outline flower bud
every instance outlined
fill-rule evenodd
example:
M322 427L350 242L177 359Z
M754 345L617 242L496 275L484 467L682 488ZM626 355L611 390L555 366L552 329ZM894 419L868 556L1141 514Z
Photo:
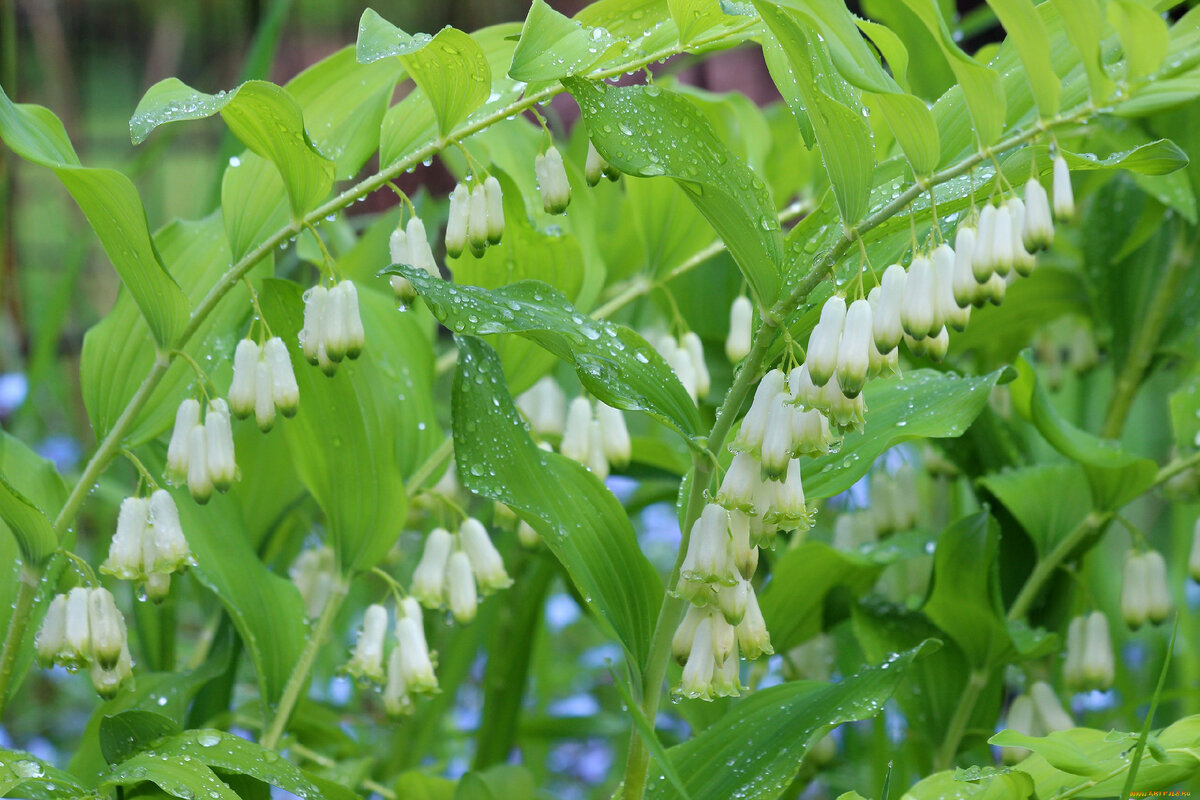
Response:
M118 515L116 531L111 541L107 559L101 567L101 571L123 580L135 580L140 578L143 572L142 561L142 543L147 531L149 510L149 502L146 498L128 497L123 500Z
M581 396L573 399L569 405L563 435L560 444L560 453L565 456L581 463L587 463L590 447L590 428L593 417L591 405L586 397Z
M993 274L987 282L982 288L988 302L994 305L1001 305L1006 295L1007 285L1007 281L998 272Z
M90 670L90 677L94 688L103 699L111 699L117 695L121 686L126 679L132 676L132 662L127 645L123 644L116 662L111 669L107 669L97 661L92 664Z
M412 252L407 233L404 227L398 226L391 234L389 238L389 257L392 264L400 264L414 266ZM392 276L393 281L401 276Z
M519 544L528 549L536 549L541 542L541 538L536 529L522 518L517 526L516 532Z
M273 394L274 381L271 364L266 361L259 361L256 366L256 376L255 418L256 424L263 433L269 432L273 428L276 411Z
M1063 666L1063 681L1069 689L1082 689L1086 683L1083 673L1083 661L1086 642L1087 616L1077 616L1072 619L1068 626L1066 641L1066 654Z
M499 181L493 176L488 176L483 183L486 205L486 219L487 239L489 244L499 244L502 239L505 225L502 190Z
M66 649L67 596L60 594L54 597L49 606L37 636L35 646L38 663L44 667L48 667L62 656Z
M430 532L426 540L420 561L414 571L410 591L424 606L431 608L436 608L442 605L447 564L453 544L453 536L444 528L436 528Z
M1025 248L1023 232L1027 213L1023 201L1016 196L1008 200L1007 205L1009 209L1011 218L1011 243L1010 248L1013 255L1013 267L1017 274L1023 277L1029 276L1033 271L1036 265L1036 258Z
M535 159L535 173L539 189L542 196L544 210L550 214L559 214L564 212L570 201L570 186L561 155L556 147L552 146L543 154L539 154Z
M1029 694L1035 708L1037 718L1041 721L1043 729L1048 733L1069 730L1075 727L1074 722L1062 705L1058 697L1051 686L1043 681L1037 681L1030 687Z
M1130 550L1126 555L1124 566L1121 599L1122 615L1127 626L1132 630L1136 630L1144 624L1148 616L1148 604L1146 564L1142 555Z
M89 610L89 589L82 587L75 587L66 595L65 636L65 660L70 667L74 663L81 664L92 658Z
M734 632L731 626L739 624L745 614L748 594L752 589L748 581L743 578L732 586L720 586L717 590L717 606L724 618L720 620L723 625L714 622L714 635L720 627L723 635L727 630L729 643L722 651L718 651L718 661L723 663L724 657L733 649Z
M387 679L383 694L385 713L392 717L397 717L410 714L414 711L413 705L404 676L403 655L397 646L392 652L388 660Z
M729 526L729 513L716 503L708 503L693 526L684 563L681 569L681 575L694 582L734 585L739 579L733 557Z
M263 361L269 365L272 382L271 394L274 404L285 417L293 417L298 409L299 397L299 389L286 344L278 337L273 337L265 343L263 350Z
M584 465L602 481L606 480L609 474L609 462L605 455L605 450L603 433L599 422L594 419L589 423L588 434L588 451Z
M963 225L958 228L955 241L955 259L953 283L953 292L956 304L963 308L982 305L986 300L981 291L980 285L976 280L972 265L977 242L976 231L968 226Z
M553 434L562 435L564 431L566 408L565 396L558 384L552 377L547 375L542 378L532 387L517 398L516 404L529 421L531 429L534 433L541 435Z
M989 203L980 210L978 220L971 263L974 276L977 283L986 284L996 271L995 256L995 228L997 209Z
M478 602L477 589L469 558L465 552L458 551L450 555L447 562L445 580L445 592L447 606L458 623L467 624L475 618Z
M1010 705L1007 716L1006 728L1028 736L1036 735L1036 711L1033 701L1028 695L1022 694L1015 698ZM1030 751L1024 747L1006 746L1001 748L1002 758L1005 764L1011 765L1017 763L1030 755Z
M1069 169L1063 156L1059 155L1055 159L1053 165L1053 216L1060 221L1069 221L1075 216L1075 207Z
M126 633L123 619L110 592L103 588L93 588L88 592L88 623L91 640L92 654L101 667L108 670L116 666L125 643Z
M463 551L467 554L480 591L486 594L512 585L512 581L507 574L501 556L491 541L485 528L477 519L468 518L459 526L459 540Z
M188 446L192 429L199 423L201 408L199 402L193 398L186 398L180 405L177 411L175 423L168 449L166 468L167 478L173 482L183 482L187 478L189 466Z
M468 241L472 254L477 257L481 257L484 253L488 244L489 228L487 214L487 198L485 189L481 183L477 183L470 191L468 206Z
M949 333L944 325L936 336L927 337L923 342L925 346L925 351L927 355L935 361L940 363L944 358L948 350L949 342Z
M758 561L759 549L750 542L750 518L747 513L740 510L733 510L729 513L731 541L731 550L735 564L742 578L749 580L755 573Z
M792 455L814 457L828 453L834 438L825 415L815 409L802 410L793 408L792 418Z
M1107 619L1101 611L1094 611L1088 616L1085 637L1085 648L1081 668L1081 675L1088 686L1098 689L1107 689L1112 683L1114 675L1114 661Z
M596 421L600 430L604 456L611 465L618 468L624 468L630 461L632 454L632 445L623 413L619 410L597 400L596 411Z
M773 479L780 477L787 470L793 449L792 432L792 419L794 408L789 402L789 395L784 392L779 392L772 401L765 428L761 449L761 467L764 474Z
M233 436L228 406L222 398L214 398L209 404L203 427L206 435L205 449L207 456L209 474L213 485L218 490L224 492L231 487L237 476L237 467L235 457Z
M935 318L943 325L948 325L958 331L964 330L969 320L971 306L959 307L954 292L954 284L956 261L956 254L947 244L941 244L933 251L932 258L935 303Z
M710 615L700 621L696 626L681 680L680 692L684 697L709 699L711 695L715 662L713 650L713 642L712 619Z
M447 255L454 258L461 256L467 242L470 193L465 184L459 182L449 196L449 207L445 239L445 247Z
M616 180L619 175L599 153L593 144L589 140L585 164L585 178L589 186L596 186L602 177L609 176L611 180Z
M425 270L430 276L440 278L440 271L434 258L424 224L420 217L414 216L409 219L405 230L412 264L412 266Z
M862 430L865 423L866 404L864 396L860 394L854 398L847 398L836 384L831 382L822 391L822 402L826 404L828 409L828 417L832 426L843 432L851 430Z
M734 299L730 309L730 319L729 330L725 346L725 352L729 361L733 364L737 364L748 355L751 349L752 341L753 306L749 298L743 295Z
M388 610L378 603L367 606L366 612L362 617L362 625L358 641L354 646L354 652L346 666L346 672L358 678L380 682L384 681L383 656L384 637L388 636Z
M784 390L785 382L784 374L778 369L771 369L762 379L757 388L749 410L743 419L737 436L731 448L736 451L749 452L758 452L762 446L768 418L775 397Z
M1149 550L1142 557L1145 572L1147 601L1146 606L1147 619L1154 624L1158 624L1162 622L1171 614L1172 604L1169 592L1165 561L1159 551Z
M197 424L191 430L188 440L188 458L187 481L189 490L194 500L201 504L207 503L213 491L214 487L208 465L207 442L205 428L203 424Z
M438 684L430 655L420 621L408 615L398 620L395 631L398 642L396 648L401 654L401 670L409 693L427 694L438 692ZM470 615L475 615L473 606Z
M171 575L168 573L152 573L148 575L143 587L147 599L156 604L160 603L169 596L171 581Z
M346 356L355 360L361 353L365 345L365 331L362 323L356 287L352 280L343 280L333 289L339 293L340 308L343 316L342 321L343 330L347 339Z
M152 543L150 550L152 558L148 560L143 557L143 569L145 573L172 573L185 567L191 559L191 553L182 529L176 504L170 493L160 489L151 494L148 504L148 526L145 531L144 538Z
M730 656L715 664L713 677L712 694L716 697L729 697L739 695L743 687L740 680L740 661L735 647Z
M858 299L851 303L847 311L838 350L837 377L840 388L847 397L856 397L865 384L870 366L870 348L873 343L872 307L866 299Z
M689 604L686 614L678 626L672 638L672 654L675 661L681 665L685 664L691 651L693 641L698 627L701 621L707 620L710 615L707 608Z
M747 596L745 612L736 629L737 640L743 655L749 660L754 660L765 654L769 655L774 653L767 628L755 592L751 589Z
M323 286L317 285L306 291L303 297L305 305L303 326L299 335L299 342L306 360L311 364L316 365L327 356L325 349L326 330L331 313L330 291Z
M711 387L711 378L706 364L702 341L696 333L688 331L681 338L681 345L688 354L696 377L696 397L703 398L707 396Z
M812 526L812 513L807 509L803 487L800 460L792 459L788 464L784 480L773 483L775 496L770 511L765 515L766 519L784 530L806 530Z
M847 311L845 300L841 296L833 295L823 305L819 321L811 333L805 353L810 378L815 386L824 386L834 375L838 365L838 350Z
M793 402L803 408L812 409L822 408L821 390L812 381L806 364L802 364L791 370L787 377L788 390L791 394Z
M752 508L756 491L760 481L760 468L756 459L749 453L736 453L733 458L721 482L716 498L717 503L728 509L748 510Z
M736 631L732 624L728 622L720 608L714 609L710 608L710 621L711 627L713 656L716 666L723 665L731 655L736 659ZM719 598L724 592L733 591L738 587L721 587L717 593ZM738 619L745 612L743 607L739 613Z
M332 549L327 546L303 551L295 560L289 570L289 575L304 600L308 617L317 618L324 608L332 587L332 572L334 565L334 555Z
M992 262L996 273L1003 277L1007 276L1012 270L1016 259L1013 251L1014 237L1014 227L1011 210L1008 205L1001 205L996 209L992 241Z
M1025 186L1024 199L1025 214L1022 229L1022 239L1024 248L1030 253L1049 248L1053 241L1054 231L1049 202L1046 191L1038 179L1030 177Z
M925 256L915 256L910 265L901 300L901 321L905 332L914 339L919 340L934 335L941 326L935 315L934 273L930 262Z
M700 396L699 387L699 375L690 353L683 345L670 347L666 356L666 361L675 373L677 378L693 402Z
M874 342L879 352L886 355L899 344L903 331L901 320L901 306L907 274L900 264L892 264L885 270L879 285L878 299L872 311L872 325Z
M260 355L259 345L251 339L243 339L238 344L235 350L233 366L233 376L228 395L229 405L232 411L239 419L243 419L253 412L255 404L255 377Z

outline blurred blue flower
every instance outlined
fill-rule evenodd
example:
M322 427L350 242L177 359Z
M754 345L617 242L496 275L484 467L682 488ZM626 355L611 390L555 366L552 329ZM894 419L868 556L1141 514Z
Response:
M591 694L580 693L551 702L547 708L548 715L556 717L585 717L597 714L600 710L599 702Z
M630 477L619 475L610 475L605 482L607 486L622 504L627 503L632 497L634 493L640 484L638 480Z
M624 656L619 646L614 643L607 643L590 649L581 654L580 659L581 665L591 668L603 668L609 663L618 664Z
M19 408L27 398L28 392L28 378L22 373L0 373L0 417L6 417Z
M553 772L571 776L591 785L597 785L605 780L614 761L612 748L603 740L595 739L566 742L553 748L547 757L547 767Z
M74 438L64 435L54 435L44 439L36 446L36 452L43 457L53 462L60 472L66 472L72 470L78 462L82 454L82 450L79 444Z
M580 610L578 605L570 595L563 593L556 593L547 599L545 609L545 618L547 626L552 632L557 632L577 621L580 616Z

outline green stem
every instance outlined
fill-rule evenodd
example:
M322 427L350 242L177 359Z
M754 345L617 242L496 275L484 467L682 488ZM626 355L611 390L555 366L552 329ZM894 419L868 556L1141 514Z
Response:
M19 581L17 597L12 608L12 617L3 644L3 658L0 662L0 712L3 711L15 667L16 657L25 634L26 623L31 614L38 587L42 574L42 567L38 566L22 565Z
M1172 309L1178 299L1182 284L1192 266L1196 242L1192 240L1175 248L1170 257L1167 268L1147 308L1141 325L1136 332L1127 358L1115 382L1102 431L1103 437L1113 439L1119 437L1137 392L1155 354Z
M1025 582L1009 610L1008 620L1016 620L1024 617L1046 582L1071 552L1075 550L1082 541L1105 526L1114 515L1110 512L1092 511L1045 556L1039 560Z
M340 766L336 760L309 748L296 741L290 741L287 748L296 756L309 760L326 769L333 769ZM387 800L396 800L397 796L393 790L369 778L365 778L360 781L360 786L364 789L379 795Z
M988 674L980 670L973 670L970 674L951 719L944 739L935 757L933 765L934 771L940 771L951 767L980 693L987 684Z
M1150 488L1156 488L1164 484L1179 474L1195 467L1200 463L1200 450L1189 456L1175 459L1162 467L1157 473L1153 483Z
M289 678L273 716L260 741L261 746L274 750L278 745L286 728L287 723L301 693L308 684L311 670L317 654L324 643L349 589L349 581L340 577L335 581L328 599Z

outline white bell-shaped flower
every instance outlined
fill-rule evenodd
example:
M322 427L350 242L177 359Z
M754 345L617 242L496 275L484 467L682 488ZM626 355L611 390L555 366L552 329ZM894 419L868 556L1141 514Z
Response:
M734 651L723 662L719 662L714 666L712 693L714 697L727 697L738 696L743 688L740 679L740 661L735 646Z
M396 649L401 653L401 670L409 693L430 694L438 691L438 683L420 620L406 615L398 620L395 627L397 642Z
M35 651L38 662L42 667L48 667L66 655L66 637L67 595L58 594L51 601L38 632L35 643Z
M261 359L256 366L256 392L254 413L257 426L264 433L268 432L273 428L276 414L276 408L273 395L274 380L270 363Z
M117 608L110 592L103 588L88 589L88 623L92 656L103 669L111 669L115 667L126 644L126 632L124 620Z
M696 333L689 331L682 336L680 342L681 346L688 354L695 374L696 392L697 397L702 398L707 396L711 387L711 378L706 364L703 345L701 339Z
M194 500L201 504L207 503L214 489L211 473L208 466L207 439L204 425L198 424L191 429L188 440L188 458L187 481L188 488Z
M1027 214L1023 201L1018 197L1014 196L1008 200L1006 205L1009 210L1011 219L1011 242L1010 247L1013 257L1013 268L1018 275L1025 277L1031 275L1036 265L1036 260L1034 255L1025 248L1023 233Z
M752 544L750 530L751 523L749 514L741 510L731 510L729 514L731 545L732 553L736 566L743 579L749 580L755 573L757 567L759 552L758 547Z
M1063 679L1068 688L1075 690L1084 688L1086 682L1083 673L1083 662L1086 643L1087 617L1082 615L1072 618L1068 626L1065 647L1065 657L1063 665Z
M303 297L305 303L303 325L299 335L299 342L306 360L311 364L318 365L329 360L325 348L326 328L329 324L331 305L329 289L318 284L306 291Z
M957 303L954 291L955 270L957 258L955 253L947 244L941 244L933 252L931 258L934 276L935 316L938 321L959 331L964 330L968 323L970 314L970 306L963 308Z
M667 347L665 359L693 402L700 396L699 387L699 377L696 370L696 366L688 349L681 345L673 343Z
M594 419L589 423L588 432L588 446L587 457L583 464L602 481L606 480L609 474L610 465L605 453L604 434L598 420Z
M305 605L308 617L313 620L320 615L331 593L335 557L331 547L325 546L302 551L289 568L289 576L300 593Z
M387 678L383 694L383 702L386 714L393 717L411 714L414 708L404 676L402 651L397 647L392 652L388 659Z
M338 293L339 307L344 317L343 324L347 339L346 356L351 359L358 358L365 346L365 331L361 318L356 285L350 280L343 280L335 286L333 291Z
M983 291L989 303L996 305L1002 304L1006 294L1008 284L1005 278L998 273L994 273L983 287Z
M499 244L502 240L505 224L502 189L498 179L493 176L488 176L483 183L486 205L487 239L489 244Z
M963 224L957 229L955 241L955 258L952 288L956 304L961 307L981 306L986 300L982 293L980 284L976 281L972 266L973 256L976 245L976 230Z
M723 609L724 605L731 604L740 605L741 610L736 613L739 620L744 614L744 591L741 595L741 600L733 599L734 594L738 594L738 587L722 587L717 591L718 599L715 610L710 606L710 614L714 660L717 666L724 664L732 655L736 658L736 631L732 624L727 620ZM723 603L719 598L723 595L730 597Z
M823 304L819 322L811 332L805 353L809 376L816 386L824 386L835 374L838 364L838 349L841 338L847 310L845 299L838 295L833 295Z
M996 208L994 226L992 238L992 262L995 272L1003 277L1008 275L1012 270L1015 263L1015 255L1013 251L1014 237L1014 226L1010 207L1006 204Z
M782 481L774 482L774 501L771 506L771 510L764 515L765 519L782 530L806 530L811 527L813 514L806 506L799 459L792 459L789 463Z
M787 377L787 385L793 401L802 408L811 409L823 408L822 391L812 381L806 364L802 364L790 371Z
M680 574L689 581L705 584L710 583L733 585L739 579L737 567L734 563L729 526L729 514L723 507L709 502L693 525L685 559Z
M632 455L632 443L626 424L623 412L597 400L595 413L601 436L603 453L609 464L619 469L627 467Z
M725 353L731 363L737 364L749 354L752 345L753 305L748 297L742 295L734 299L731 305L729 329L725 345Z
M257 343L249 339L242 339L235 349L233 365L233 375L228 397L230 409L239 419L243 419L255 410L255 375L260 356L260 349Z
M749 660L754 660L765 654L769 655L774 653L767 628L755 593L752 588L748 594L745 612L736 629L737 640L742 654Z
M299 398L299 389L286 344L278 337L272 337L265 343L262 352L264 362L269 365L272 382L271 393L274 404L285 417L293 417L298 410Z
M835 439L830 429L827 418L820 412L815 409L803 409L795 408L792 414L792 456L816 457L828 453Z
M445 590L445 578L447 570L447 564L454 541L453 536L445 528L435 528L430 533L425 542L421 558L413 573L410 590L411 594L427 607L436 608L441 607Z
M123 644L116 662L111 668L106 668L98 661L93 662L90 669L90 677L94 688L103 699L111 699L116 696L125 680L132 676L132 662L127 644Z
M1069 221L1075 217L1075 206L1069 169L1063 156L1058 155L1053 162L1053 182L1052 186L1053 198L1053 216L1060 221Z
M1121 598L1122 615L1127 626L1132 630L1137 630L1146 622L1148 615L1148 604L1146 564L1141 554L1131 551L1126 554L1124 565Z
M1024 222L1022 228L1022 238L1025 249L1031 253L1050 248L1054 235L1053 220L1046 191L1038 179L1030 177L1025 186L1024 199Z
M1008 710L1006 722L1006 728L1028 736L1033 736L1038 734L1036 723L1036 711L1032 700L1027 694L1021 694L1012 701ZM1001 748L1001 755L1003 762L1007 765L1012 765L1021 761L1030 755L1030 751L1026 748L1014 746L1006 746Z
M690 698L709 699L712 693L715 662L713 646L712 616L706 614L695 627L689 652L681 677L680 694Z
M218 491L225 492L231 487L237 476L237 471L231 422L227 403L221 398L214 398L209 404L203 428L206 435L205 448L211 482Z
M868 300L860 298L851 303L846 313L841 339L838 348L838 360L836 374L839 386L844 394L849 397L856 397L866 383L870 365L870 350L873 344L872 308Z
M734 626L740 623L746 612L748 594L753 591L748 581L743 578L733 586L720 586L717 590L717 606L722 614L725 625L721 626L723 630L728 626ZM735 638L734 631L729 627L728 632L729 644L724 655L732 651ZM721 655L718 660L723 662L725 656Z
M864 397L861 393L853 398L847 398L834 381L822 388L822 402L827 410L827 415L831 425L841 432L862 430L865 423L866 402Z
M772 479L782 476L787 469L793 449L792 430L792 419L794 408L789 402L790 398L786 392L778 392L772 401L764 432L760 457L762 472Z
M585 164L585 178L589 186L596 186L602 177L606 177L612 181L619 180L620 172L611 166L599 153L589 140Z
M477 588L469 559L465 552L458 551L450 555L447 563L445 581L445 594L446 604L454 618L460 624L466 624L472 621L476 614L478 603Z
M561 154L556 147L551 146L546 152L535 157L535 175L546 213L553 214L562 214L570 203L570 186Z
M421 218L413 215L409 220L405 229L411 260L411 266L422 269L433 277L440 277L440 272L432 251L424 224Z
M902 338L903 330L901 319L901 309L907 275L903 267L898 264L891 264L885 270L878 287L877 299L872 308L872 326L874 342L879 352L884 355L896 348Z
M516 401L517 406L524 414L529 421L531 430L540 436L549 435L563 435L566 417L566 400L564 392L552 376L547 375L543 377L528 390L520 395Z
M1172 609L1166 565L1162 555L1157 550L1148 550L1142 557L1144 567L1146 584L1146 616L1149 621L1155 624L1163 623L1170 614Z
M482 183L478 183L471 189L468 206L468 241L472 254L478 257L482 256L487 247L489 230L487 213L488 209L487 196Z
M189 468L188 446L192 429L199 423L201 410L200 402L193 398L186 398L178 408L174 426L167 453L166 470L168 479L175 484L186 481Z
M1101 611L1094 611L1087 618L1084 655L1081 670L1084 680L1090 688L1105 689L1112 685L1114 674L1114 660L1107 618Z
M737 436L731 448L737 451L757 453L761 448L769 414L774 398L783 391L786 382L784 374L778 369L772 369L765 374L757 388L749 410L743 419Z
M1037 681L1030 687L1029 694L1034 704L1037 715L1041 722L1046 733L1069 730L1075 727L1075 723L1066 711L1057 695L1049 684L1043 681Z
M160 489L152 493L148 503L147 516L148 526L142 535L153 542L153 559L143 562L143 572L148 573L171 573L181 570L193 559L182 528L176 504L170 493Z
M371 604L365 611L362 626L358 634L356 645L351 658L345 668L346 672L354 677L380 683L385 680L384 661L384 648L388 624L388 612L382 604Z
M940 363L944 358L948 350L950 338L947 328L943 326L935 336L928 337L922 342L925 346L925 353L935 361Z
M933 268L928 258L922 255L914 256L908 270L901 301L901 322L904 330L911 338L919 340L936 333L941 324L936 324L934 282Z
M399 227L391 233L389 240L389 256L391 264L401 264L415 266L406 230ZM417 297L417 291L411 282L402 275L389 275L389 282L398 302L405 307L409 306Z
M590 431L593 414L591 404L586 397L581 396L573 399L568 408L564 429L560 445L561 454L581 463L587 463L590 447Z
M101 571L123 580L138 580L143 573L142 562L142 544L148 524L149 508L149 500L145 498L127 497L122 502L118 515L115 533L111 541L107 559L101 567Z
M986 284L996 271L995 252L994 253L997 208L988 202L980 211L971 258L972 270L977 283Z
M66 596L65 648L66 660L65 666L82 665L92 657L89 609L89 590L84 587L74 587Z
M709 611L704 607L689 604L684 617L677 627L672 639L672 655L676 662L682 665L686 662L690 654L696 631L700 623L709 617Z
M512 582L505 569L501 555L493 544L484 525L475 518L468 518L461 523L458 534L461 547L468 557L480 591L485 594L511 586Z
M464 183L458 183L449 196L449 207L445 239L445 247L447 255L454 258L461 256L467 244L468 222L470 211L470 192Z
M753 506L756 491L760 481L760 467L758 461L750 453L736 453L733 458L721 482L716 498L718 503L728 509L750 510Z

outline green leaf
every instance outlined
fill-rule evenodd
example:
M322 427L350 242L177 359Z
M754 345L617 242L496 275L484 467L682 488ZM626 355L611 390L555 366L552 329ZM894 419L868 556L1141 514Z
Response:
M783 245L776 209L765 183L729 151L694 105L681 95L652 86L615 87L570 77L563 82L580 105L592 142L607 161L625 173L641 177L665 175L675 179L725 243L762 304L770 305L779 297Z
M980 479L980 483L1000 501L1017 520L1029 535L1041 556L1047 555L1091 510L1092 497L1087 479L1079 464L1054 464L1025 467L987 475Z
M784 57L786 64L768 57L772 76L797 118L806 118L811 125L845 225L854 225L865 213L869 204L874 166L874 149L868 124L860 113L846 106L841 98L830 95L828 85L835 78L819 59L823 52L794 15L764 0L756 0L755 5L770 31L770 36L763 39L768 52L773 49Z
M228 496L215 496L203 507L196 504L184 490L174 491L184 530L196 561L195 573L200 582L216 595L228 613L254 664L262 699L265 704L274 705L279 699L306 641L306 611L298 589L286 578L272 572L259 558L250 544L249 536L234 501ZM302 393L301 408L308 399Z
M772 566L772 579L760 596L760 606L776 652L786 652L810 639L822 630L825 601L827 595L836 588L843 587L856 597L872 589L884 566L883 562L862 554L842 552L818 541L806 541L785 551Z
M31 800L49 800L53 798L77 798L87 795L86 790L74 776L27 752L0 749L0 796L27 798Z
M931 111L921 99L909 94L881 94L872 95L882 111L884 118L902 150L917 174L929 174L937 167L940 157L940 145L937 127Z
M1068 39L1078 52L1089 81L1091 97L1098 105L1112 95L1113 84L1103 69L1101 58L1101 43L1104 21L1096 0L1050 0L1061 20Z
M979 143L983 146L990 145L998 139L1004 127L1006 100L999 74L974 60L957 46L943 16L933 0L903 0L904 4L918 17L933 37L954 73L967 105Z
M388 22L372 9L368 8L361 14L356 45L356 60L362 64L369 64L379 60L413 53L424 47L434 38L426 33L409 34Z
M135 187L127 177L115 170L85 168L81 166L61 123L50 111L38 106L14 105L0 88L0 136L21 158L54 170L87 218L123 282L147 321L158 345L169 346L188 320L188 305L183 293L167 271L151 240L145 212Z
M321 800L324 796L305 776L301 770L273 751L235 735L215 729L198 729L180 733L156 744L154 751L171 762L199 763L222 772L249 776L281 789L304 800Z
M915 658L927 651L927 645L899 653L879 666L868 666L837 684L797 681L760 690L736 702L722 718L689 741L667 750L694 800L724 800L732 797L777 798L795 778L806 749L837 724L874 717L898 686ZM660 777L649 785L646 796L658 800L675 796L673 787Z
M298 217L315 207L328 193L334 180L334 163L318 150L309 137L300 106L286 89L265 81L247 81L232 91L211 95L200 92L172 77L158 82L148 90L139 103L129 123L132 141L138 145L158 126L172 122L205 118L220 113L231 131L247 148L276 165L287 190L293 215Z
M366 288L359 290L360 310L366 334L366 349L357 360L344 362L333 377L326 377L296 350L291 354L302 400L296 418L282 422L297 472L327 517L329 537L341 569L348 574L372 568L392 548L404 523L408 503L403 481L441 441L432 407L432 354L430 344L417 321L396 311L392 299ZM267 280L259 299L274 333L294 343L302 324L303 311L300 288L284 281Z
M458 334L516 333L531 340L571 365L588 391L609 405L626 410L642 410L675 429L692 445L702 430L696 406L660 355L634 330L602 320L594 320L576 311L554 287L535 281L521 281L490 291L470 286L452 284L401 264L385 270L408 277L442 324Z
M1031 421L1046 441L1063 455L1083 465L1092 492L1094 508L1101 510L1117 509L1152 485L1158 467L1152 460L1139 457L1122 449L1118 443L1101 439L1077 428L1059 415L1052 405L1027 356L1023 355L1015 364L1019 377L1009 386L1014 406L1022 416Z
M914 370L903 376L871 381L864 391L867 413L864 431L846 435L840 451L802 461L802 475L806 496L811 500L826 498L846 490L869 470L877 457L895 444L917 438L947 438L960 436L984 409L990 390L1008 375L1004 369L982 376L960 376L953 373L928 370Z
M459 359L453 387L454 441L460 479L469 490L512 507L537 530L548 547L563 565L586 605L623 645L639 670L647 655L654 617L663 593L656 572L639 550L631 525L619 502L589 470L568 458L539 449L531 439L506 390L498 357L483 341L471 336L458 336Z
M551 81L585 72L608 54L609 50L622 44L604 28L591 28L556 11L543 0L534 0L524 23L508 72L510 78L521 81Z
M40 457L19 440L0 430L0 519L12 533L19 547L23 562L32 565L41 564L54 553L58 546L58 538L51 520L62 506L67 496L65 483L52 462Z
M1044 24L1032 0L988 0L988 4L996 14L1019 55L1041 118L1049 118L1058 113L1061 83L1053 68L1051 43Z
M290 217L288 194L278 170L267 160L246 150L241 156L235 157L223 174L221 188L221 214L232 258L239 261L252 249L289 224Z
M1126 78L1131 80L1144 77L1158 70L1166 57L1169 44L1169 32L1166 22L1151 8L1133 0L1110 0L1106 6L1107 21L1116 29L1125 56Z
M98 788L108 790L117 787L133 787L145 782L153 783L169 795L186 800L194 800L202 797L214 800L239 800L239 796L208 767L194 760L179 760L163 759L149 753L141 753L115 766L102 776Z
M180 732L180 725L176 720L153 711L141 709L128 709L113 715L102 717L99 728L100 747L106 761L110 764L118 763L135 753L145 749L153 742L162 737Z
M1185 455L1195 452L1200 446L1200 376L1193 376L1171 393L1168 399L1174 444L1180 454Z
M668 9L679 30L679 43L686 44L692 42L700 35L726 22L729 18L723 11L718 0L667 0Z
M1027 735L1011 729L1005 729L994 735L988 740L990 744L1001 746L1026 748L1042 756L1054 768L1073 775L1089 776L1098 774L1098 766L1091 758L1075 741L1071 731L1057 731L1041 737Z
M961 649L973 669L987 669L998 663L1010 653L1013 647L999 594L999 581L996 560L999 542L999 526L985 511L960 519L941 534L934 556L934 569L932 589L923 609L926 616L949 635Z
M1090 153L1079 154L1063 149L1059 149L1071 170L1110 169L1124 169L1138 174L1155 176L1168 174L1187 167L1190 158L1178 145L1167 139L1158 139L1127 150L1115 152L1104 158L1100 158Z
M409 54L401 55L400 59L410 75L432 104L441 134L447 134L488 100L491 88L491 69L484 51L472 37L460 30L448 26L438 33L426 47Z

